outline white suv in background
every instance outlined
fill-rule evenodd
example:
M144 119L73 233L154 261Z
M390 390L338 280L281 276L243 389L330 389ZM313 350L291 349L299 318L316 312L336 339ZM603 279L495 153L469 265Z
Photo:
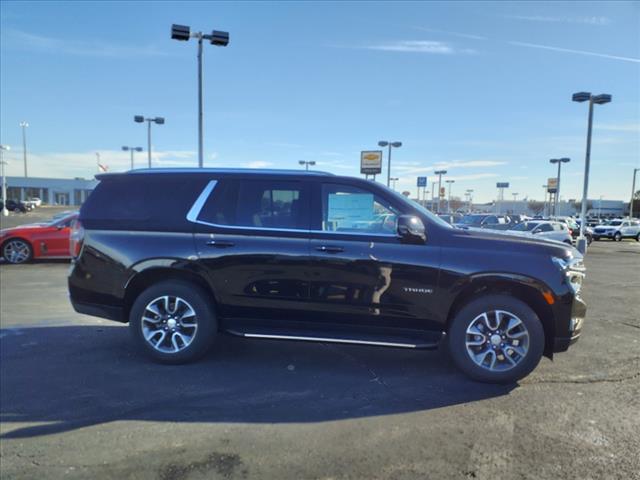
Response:
M596 240L600 240L600 238L608 238L616 241L620 241L624 238L633 238L637 241L640 241L640 221L636 220L626 220L615 219L607 222L594 228L593 239Z
M518 224L509 229L505 233L512 235L530 237L534 236L541 239L557 241L572 245L572 236L566 224L555 221L547 221L533 220L531 221L525 221Z

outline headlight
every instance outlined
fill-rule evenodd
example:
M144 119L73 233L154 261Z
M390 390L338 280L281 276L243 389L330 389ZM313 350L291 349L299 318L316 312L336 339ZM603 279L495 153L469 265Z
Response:
M583 263L582 258L571 258L566 260L558 257L552 257L552 260L560 270L565 277L565 281L575 294L578 295L581 289L585 273L585 269Z

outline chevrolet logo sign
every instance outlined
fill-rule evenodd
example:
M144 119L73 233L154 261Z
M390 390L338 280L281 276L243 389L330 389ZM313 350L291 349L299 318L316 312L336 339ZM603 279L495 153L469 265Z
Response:
M376 160L380 158L379 155L375 154L368 154L363 157L366 160Z

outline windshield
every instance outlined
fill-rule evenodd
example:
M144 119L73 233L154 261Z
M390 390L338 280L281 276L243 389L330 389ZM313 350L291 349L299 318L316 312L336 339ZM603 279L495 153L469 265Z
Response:
M519 224L518 224L512 228L511 229L511 230L516 231L530 231L534 229L538 224L537 222L523 222Z
M617 221L613 220L615 221L610 221L605 223L605 225L615 226L619 226L623 223L621 221Z
M460 221L460 223L467 225L479 225L485 217L485 215L465 215Z

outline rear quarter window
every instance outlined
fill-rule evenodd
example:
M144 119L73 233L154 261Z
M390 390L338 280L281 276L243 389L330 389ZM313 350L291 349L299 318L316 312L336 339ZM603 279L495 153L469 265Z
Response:
M141 175L137 174L103 178L80 210L80 220L87 229L115 229L165 231L192 231L192 225L186 219L186 214L204 187L211 179L203 176L160 174Z

